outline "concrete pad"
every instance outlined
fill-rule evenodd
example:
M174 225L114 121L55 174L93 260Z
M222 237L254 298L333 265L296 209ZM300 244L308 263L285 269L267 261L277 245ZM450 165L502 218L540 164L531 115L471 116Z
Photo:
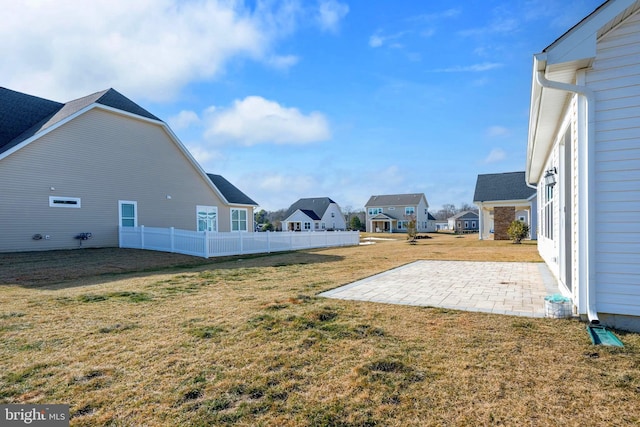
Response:
M558 292L557 282L544 263L477 262L473 261L419 261L319 294L324 297L331 298L417 306L424 306L531 317L544 317L544 296Z

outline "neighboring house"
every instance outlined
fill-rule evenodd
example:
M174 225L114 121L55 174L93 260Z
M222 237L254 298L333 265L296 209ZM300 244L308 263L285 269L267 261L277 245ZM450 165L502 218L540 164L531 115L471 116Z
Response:
M425 231L428 232L434 232L437 230L436 225L436 219L431 213L427 212L427 226Z
M453 216L448 219L448 229L453 231L456 233L473 233L478 232L479 222L479 217L477 213L472 211L463 211Z
M286 231L314 231L337 230L344 230L347 228L344 216L338 204L328 197L322 197L318 198L304 198L299 200L289 207L282 222L282 229Z
M537 186L539 222L538 245L539 252L559 281L559 288L564 295L571 297L577 313L593 322L640 332L640 176L640 2L632 0L609 0L538 54L534 55L526 170L527 183Z
M166 123L113 89L103 91L63 104L0 87L0 192L4 200L0 214L0 252L63 249L82 247L118 247L118 226L172 227L189 230L227 231L236 230L252 231L255 202L218 175L207 176Z
M530 226L530 238L537 239L536 189L528 186L525 180L525 171L519 172L488 174L478 175L474 195L474 203L479 207L479 239L487 239L493 236L495 240L510 240L507 231L511 223L515 220L519 220Z
M436 220L435 223L436 231L441 231L449 230L449 224L448 220Z
M415 217L418 232L435 232L435 218L429 214L428 209L429 206L426 197L423 193L415 194L377 195L371 196L365 206L366 216L366 232L406 232L407 223L411 218Z

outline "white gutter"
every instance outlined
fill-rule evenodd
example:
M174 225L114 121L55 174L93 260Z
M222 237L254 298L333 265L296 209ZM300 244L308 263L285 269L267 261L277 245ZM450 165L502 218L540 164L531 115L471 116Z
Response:
M587 129L579 129L586 137L586 155L579 156L579 173L584 179L579 179L579 182L586 182L587 186L580 186L579 213L582 217L580 223L580 235L585 244L579 244L579 265L583 266L579 278L581 285L586 286L587 313L589 321L593 324L599 324L596 307L595 270L593 266L595 258L595 227L588 225L595 220L594 184L595 164L595 93L586 86L553 81L546 79L545 71L536 71L535 76L536 82L542 87L574 93L582 97L587 103L587 120L582 121ZM537 70L538 58L534 56Z

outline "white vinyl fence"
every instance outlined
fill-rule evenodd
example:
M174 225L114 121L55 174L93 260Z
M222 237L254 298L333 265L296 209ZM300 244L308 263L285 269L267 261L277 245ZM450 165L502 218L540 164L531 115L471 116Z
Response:
M140 227L119 227L119 247L124 248L130 248L152 250L184 254L208 258L216 256L222 256L273 252L337 246L359 245L359 232L355 231L290 232L231 232L227 233L213 232L200 232L169 228Z

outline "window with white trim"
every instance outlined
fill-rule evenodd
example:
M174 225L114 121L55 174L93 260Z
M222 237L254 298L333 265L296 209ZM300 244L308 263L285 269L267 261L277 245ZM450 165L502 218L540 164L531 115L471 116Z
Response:
M469 223L468 221L464 221L464 228L467 229L469 228Z
M409 216L410 215L414 215L415 213L415 208L413 207L405 207L405 215Z
M203 206L199 205L196 207L197 225L197 231L203 231L216 232L218 231L217 224L217 206Z
M69 197L49 196L49 206L52 207L75 208L81 208L81 199L74 197Z
M471 224L471 228L476 228L476 221L472 221Z
M383 212L383 208L369 208L368 211L369 215L375 215L379 214Z
M397 226L399 230L403 230L406 229L406 225L407 221L398 221Z
M119 209L119 225L123 227L138 227L137 214L137 201L118 201Z
M304 230L311 230L311 223L309 222L305 222L304 225Z
M247 209L239 208L231 209L231 231L248 231Z

